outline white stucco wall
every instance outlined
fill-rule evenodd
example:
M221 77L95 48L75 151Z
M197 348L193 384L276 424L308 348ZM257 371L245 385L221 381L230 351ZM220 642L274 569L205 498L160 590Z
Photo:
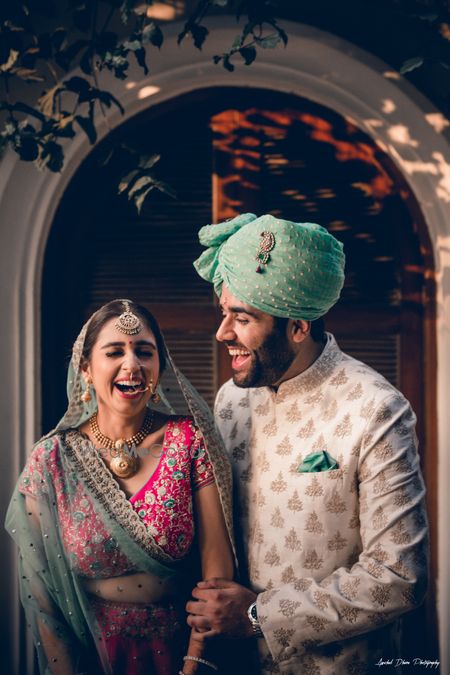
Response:
M450 472L450 416L447 409L450 387L450 149L442 134L445 123L437 111L401 78L371 56L337 38L309 27L284 22L290 41L286 49L261 50L255 63L248 67L239 65L232 75L211 61L212 55L226 50L237 33L234 21L222 18L209 22L214 34L201 53L186 42L179 48L174 43L179 27L173 26L166 32L167 38L160 54L153 49L150 58L151 76L143 77L137 71L124 83L106 76L102 83L120 99L126 110L125 119L114 109L107 111L109 123L99 118L100 138L125 120L155 104L196 89L217 86L260 87L303 96L326 106L349 118L381 145L396 164L409 184L422 210L433 246L437 278L438 427L439 525L439 572L438 587L442 672L450 671L450 647L447 638L450 627L450 595L449 582L450 548L446 519L450 509L450 492L446 485ZM41 278L44 250L57 206L72 176L91 149L84 135L80 134L66 146L66 166L61 174L40 173L30 164L18 161L15 155L7 152L0 165L0 294L3 320L0 359L4 394L0 417L3 439L0 498L2 514L27 454L40 431L40 362ZM0 600L8 615L1 632L12 647L11 673L19 672L18 596L12 583L2 588ZM6 540L7 554L2 577L13 578L16 553Z

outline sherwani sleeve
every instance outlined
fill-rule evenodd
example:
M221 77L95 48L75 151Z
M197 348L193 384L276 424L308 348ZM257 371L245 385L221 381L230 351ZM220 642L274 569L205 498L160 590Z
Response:
M359 453L354 488L359 491L359 513L361 546L359 555L353 564L340 567L319 581L293 570L286 583L258 595L257 608L265 639L274 660L286 659L286 651L301 653L307 648L345 639L374 630L387 624L403 613L416 607L423 599L427 582L428 552L427 525L424 502L425 490L420 470L415 433L415 416L405 398L397 392L388 394L377 407L368 421L355 452Z

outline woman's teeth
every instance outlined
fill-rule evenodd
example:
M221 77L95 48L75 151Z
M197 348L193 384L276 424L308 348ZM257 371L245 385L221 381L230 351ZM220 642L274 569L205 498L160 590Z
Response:
M144 383L140 382L128 381L126 382L116 382L115 385L119 390L125 392L132 393L145 390Z

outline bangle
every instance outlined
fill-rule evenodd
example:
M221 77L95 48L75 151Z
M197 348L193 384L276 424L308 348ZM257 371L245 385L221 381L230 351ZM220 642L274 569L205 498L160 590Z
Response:
M191 660L204 665L218 672L219 669L217 665L205 659L197 657L195 656L187 655L183 657L183 661Z

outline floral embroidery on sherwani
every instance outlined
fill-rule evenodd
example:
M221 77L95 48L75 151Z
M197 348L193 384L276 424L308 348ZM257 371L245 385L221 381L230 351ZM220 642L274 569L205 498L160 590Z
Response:
M258 593L258 610L265 638L259 641L261 672L323 675L367 673L391 646L398 616L421 602L427 582L427 524L424 506L424 490L416 447L414 414L402 394L369 367L342 353L330 334L323 353L307 371L281 385L276 392L268 388L240 389L230 381L221 388L216 405L216 420L234 463L235 479L240 498L238 503L240 534L246 552L250 584ZM338 469L314 473L299 473L297 468L309 453L327 451L338 463Z

